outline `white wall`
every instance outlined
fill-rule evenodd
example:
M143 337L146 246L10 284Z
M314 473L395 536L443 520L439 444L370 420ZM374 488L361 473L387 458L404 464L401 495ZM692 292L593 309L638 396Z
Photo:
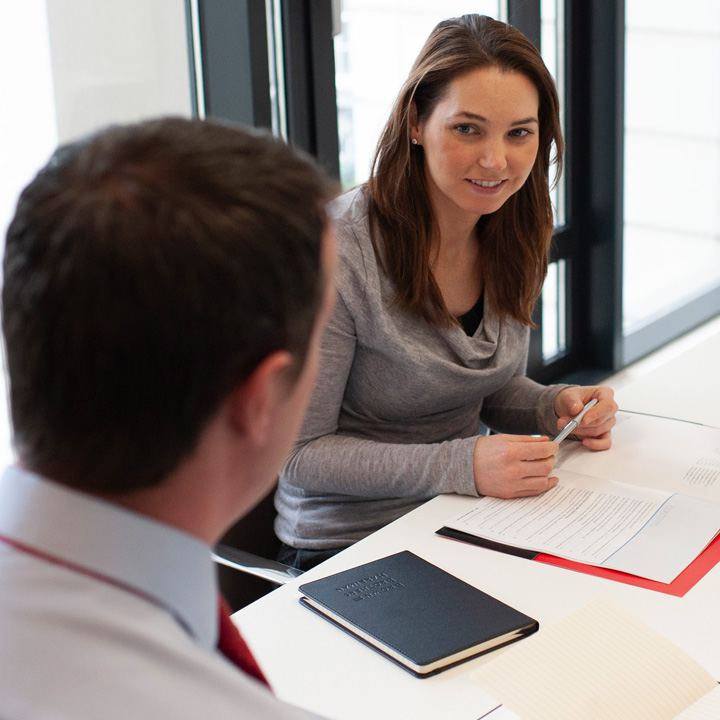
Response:
M47 7L58 134L61 143L112 122L129 122L164 114L190 115L191 111L189 69L186 41L184 0L123 0L119 2L99 2L95 0L47 0Z
M165 114L190 116L191 98L183 0L122 0L118 2L91 0L9 0L0 3L0 229L3 241L20 191L46 161L58 143L68 141L113 122L128 122ZM5 375L0 372L0 467L12 458L6 406Z

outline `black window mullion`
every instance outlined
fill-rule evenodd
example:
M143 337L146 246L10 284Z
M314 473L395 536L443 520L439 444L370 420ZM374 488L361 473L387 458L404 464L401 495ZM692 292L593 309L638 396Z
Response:
M574 222L578 230L574 249L573 306L572 320L580 368L601 378L622 367L622 308L624 93L624 0L590 0L586 3L567 3L571 26L573 62L576 68L572 84L573 119L572 124L575 210Z
M190 65L194 73L201 72L204 113L206 117L229 119L251 125L271 128L272 116L269 80L268 49L265 0L196 0L201 62L201 68ZM194 19L191 0L186 0L187 15L191 23Z
M327 171L335 177L339 177L339 148L335 83L332 0L310 0L304 3L293 0L282 0L283 51L285 66L285 74L288 139L290 143L315 156Z
M541 13L540 0L507 0L508 23L519 30L530 39L537 48L540 49L541 27Z

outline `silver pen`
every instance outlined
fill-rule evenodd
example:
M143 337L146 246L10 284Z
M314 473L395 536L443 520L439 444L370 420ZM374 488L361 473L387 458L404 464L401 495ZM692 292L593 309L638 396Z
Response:
M580 425L580 423L586 412L598 402L597 398L593 398L586 404L584 406L581 411L570 420L553 440L555 442L559 443L563 440Z

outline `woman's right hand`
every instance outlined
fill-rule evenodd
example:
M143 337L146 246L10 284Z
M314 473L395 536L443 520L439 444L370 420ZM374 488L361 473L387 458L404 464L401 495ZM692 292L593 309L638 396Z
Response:
M551 476L559 445L545 437L499 434L478 437L474 451L474 475L477 492L481 495L509 498L523 497L541 494L557 484L559 478Z

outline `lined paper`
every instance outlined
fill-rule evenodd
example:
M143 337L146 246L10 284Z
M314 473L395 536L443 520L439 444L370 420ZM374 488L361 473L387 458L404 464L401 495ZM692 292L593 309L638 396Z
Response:
M651 720L673 720L680 712L717 687L717 682L706 670L663 636L609 599L595 601L515 645L477 671L473 677L483 689L525 720Z

